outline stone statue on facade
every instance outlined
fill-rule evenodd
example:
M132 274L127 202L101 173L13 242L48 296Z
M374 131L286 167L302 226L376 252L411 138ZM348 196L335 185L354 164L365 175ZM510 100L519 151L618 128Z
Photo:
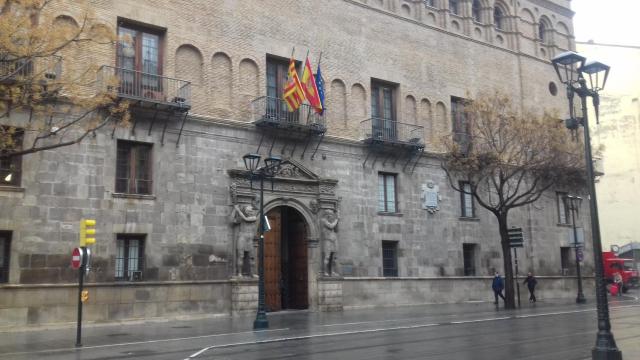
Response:
M237 234L235 271L237 276L252 276L253 274L255 256L253 256L254 249L253 242L256 232L254 224L258 218L258 210L251 204L235 204L230 216L231 222L235 225L240 225Z
M321 224L323 240L324 260L323 258L324 274L327 276L338 276L336 267L337 251L337 234L336 234L339 217L338 213L331 209L324 210L324 212L320 220Z

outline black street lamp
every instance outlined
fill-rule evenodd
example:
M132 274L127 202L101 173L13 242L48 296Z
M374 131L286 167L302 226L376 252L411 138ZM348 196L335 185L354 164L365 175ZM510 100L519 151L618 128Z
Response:
M607 291L605 286L603 273L602 250L594 177L592 153L590 140L586 97L592 97L597 122L599 114L599 91L603 89L607 79L610 67L598 62L585 63L587 59L573 52L565 52L552 59L553 65L562 83L566 85L569 102L569 108L570 118L566 120L567 127L573 130L577 129L578 125L582 125L584 130L584 142L591 220L591 224L595 269L596 292L598 323L598 332L595 346L592 350L592 360L622 360L622 354L617 347L611 328L607 298ZM578 119L575 115L573 104L574 93L581 98L582 118ZM589 85L585 77L589 77Z
M281 162L281 158L277 156L270 156L264 160L265 166L258 168L261 158L260 154L250 153L243 156L243 160L246 168L249 172L251 181L258 178L260 181L260 218L258 231L260 236L259 240L258 253L259 264L258 269L259 280L258 283L258 306L256 318L253 325L253 330L267 329L269 325L266 313L265 294L264 271L264 238L265 226L264 203L264 178L273 178L278 171Z
M577 230L576 225L576 219L575 214L579 209L583 199L580 197L572 195L564 196L565 207L570 209L572 213L572 224L573 230L574 244L576 263L577 276L578 282L578 291L576 299L576 303L581 304L586 303L586 299L583 293L582 281L580 263L581 260L579 255L580 251L580 246L578 242Z

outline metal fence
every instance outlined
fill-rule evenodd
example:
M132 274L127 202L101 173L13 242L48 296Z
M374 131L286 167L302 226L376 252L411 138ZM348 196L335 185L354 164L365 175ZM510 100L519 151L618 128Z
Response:
M313 107L307 104L302 104L298 110L293 112L289 112L286 102L282 99L273 97L264 96L255 99L251 103L253 122L262 121L270 122L275 124L292 125L302 125L316 128L323 131L326 127L324 114L318 114Z
M191 82L150 73L103 65L100 69L98 76L98 86L100 90L112 90L115 85L118 96L127 98L174 104L187 107L191 107Z
M413 143L418 144L423 143L423 126L416 125L397 122L391 119L375 118L371 118L361 121L361 125L363 136L365 140L392 142Z

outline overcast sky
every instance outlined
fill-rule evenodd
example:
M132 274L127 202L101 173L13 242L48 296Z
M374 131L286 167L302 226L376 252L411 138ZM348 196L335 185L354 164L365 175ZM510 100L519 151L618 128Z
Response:
M571 3L572 10L576 12L574 19L574 29L576 37L576 41L584 41L593 40L598 43L640 46L640 0L572 0Z

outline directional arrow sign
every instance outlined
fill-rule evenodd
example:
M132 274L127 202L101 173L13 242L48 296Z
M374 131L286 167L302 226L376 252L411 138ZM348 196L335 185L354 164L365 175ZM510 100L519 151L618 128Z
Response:
M524 240L523 235L522 228L510 228L512 229L508 229L508 235L509 239L510 247L514 248L515 247L523 247L523 244Z

